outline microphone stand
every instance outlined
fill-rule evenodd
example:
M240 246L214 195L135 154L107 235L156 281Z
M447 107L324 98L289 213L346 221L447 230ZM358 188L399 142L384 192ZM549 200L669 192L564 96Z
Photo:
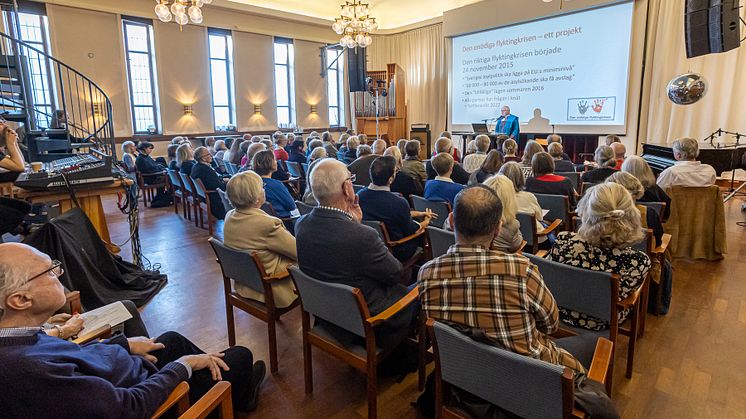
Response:
M724 202L726 202L738 194L746 186L746 182L743 182L738 188L734 188L735 182L735 172L738 167L736 160L738 149L741 145L740 141L741 137L746 137L746 135L740 133L727 131L720 128L704 139L705 142L709 140L710 145L717 149L724 148L731 148L731 163L730 167L731 175L731 181L729 193L724 199ZM715 136L722 137L723 134L735 136L736 140L735 144L731 145L721 145L719 142L716 146L713 143Z

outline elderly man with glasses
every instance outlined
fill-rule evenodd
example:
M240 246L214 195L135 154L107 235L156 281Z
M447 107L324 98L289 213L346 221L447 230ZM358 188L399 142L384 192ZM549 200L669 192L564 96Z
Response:
M110 339L81 346L44 332L43 323L66 303L64 289L58 278L64 274L60 263L31 247L20 243L0 244L0 366L0 386L6 390L0 393L0 409L6 417L103 417L115 416L137 418L151 417L180 381L189 381L190 399L195 401L210 389L216 380L231 381L234 406L237 410L250 411L256 406L259 387L265 375L264 362L253 363L252 353L244 347L233 347L221 353L206 354L184 337L174 332L168 332L154 339L116 335ZM64 327L56 331L66 337Z

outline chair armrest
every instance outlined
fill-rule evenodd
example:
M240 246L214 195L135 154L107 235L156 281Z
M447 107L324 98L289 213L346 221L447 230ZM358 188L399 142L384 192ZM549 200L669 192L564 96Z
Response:
M540 258L546 258L547 254L548 256L548 251L546 250L540 250L534 255Z
M167 175L168 173L165 169L164 171L152 173L144 173L140 172L140 175L143 177L149 177L156 176Z
M104 339L110 337L112 334L112 329L110 325L106 325L99 328L89 332L82 336L80 336L72 341L74 344L82 345L92 341L96 339Z
M231 384L227 381L220 381L213 386L210 390L188 409L184 414L180 416L180 419L192 419L203 418L220 406L221 412L220 418L233 418L233 411L231 389Z
M398 246L404 244L421 236L426 232L426 227L421 226L416 232L409 236L403 238L396 241L389 242L388 245L392 247Z
M663 233L661 241L661 245L657 247L653 250L653 254L654 253L662 254L665 253L669 245L672 238L672 235L667 233Z
M643 284L634 291L628 295L626 299L620 300L617 304L618 309L624 309L629 308L635 305L639 301L642 290L644 286L644 281L647 281L647 277L643 280Z
M524 249L527 244L527 242L526 240L522 240L520 245L516 251L514 253L518 254L522 254L522 253Z
M603 384L606 382L606 377L612 361L613 355L613 348L614 344L609 340L602 337L598 338L591 366L588 372L588 378Z
M80 291L72 291L65 294L66 299L66 306L69 305L70 310L70 314L78 314L82 312L82 308L80 296Z
M562 220L560 219L555 219L551 224L542 230L538 232L537 233L538 236L545 236L551 233L555 230L562 224Z
M167 399L158 409L150 419L157 419L164 415L169 409L178 404L177 413L179 415L185 412L189 407L189 386L187 382L180 382L174 390L170 394Z
M270 283L285 279L290 277L289 271L285 270L283 271L270 276L264 277L263 280Z
M389 319L399 312L403 309L409 306L412 302L417 300L419 296L419 289L416 287L398 301L379 314L364 320L372 326L375 326Z

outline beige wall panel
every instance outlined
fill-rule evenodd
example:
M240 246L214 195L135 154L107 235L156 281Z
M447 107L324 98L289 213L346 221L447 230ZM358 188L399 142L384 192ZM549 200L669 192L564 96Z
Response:
M133 129L129 109L129 97L123 51L121 24L118 15L52 5L47 5L53 56L88 77L101 87L112 101L115 136L130 136Z
M233 31L234 53L234 68L236 89L237 125L239 131L262 130L272 130L276 128L276 121L273 61L273 38L269 36ZM255 113L255 105L261 105L261 113Z
M327 79L320 76L320 48L324 45L317 43L297 40L294 42L295 48L295 71L296 117L297 125L306 128L326 127L329 125L328 104L326 89ZM311 105L317 105L317 114L311 114Z
M157 75L160 97L161 122L164 134L191 134L213 132L213 126L210 72L208 64L209 58L207 48L207 28L189 25L183 27L181 31L177 25L154 22L154 31ZM193 115L184 115L184 105L192 105Z

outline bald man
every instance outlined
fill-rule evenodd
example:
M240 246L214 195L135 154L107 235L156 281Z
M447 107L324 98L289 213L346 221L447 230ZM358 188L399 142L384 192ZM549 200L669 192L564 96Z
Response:
M619 142L613 142L610 146L614 152L616 163L615 170L620 170L625 158L626 152L626 148L623 143Z
M108 340L81 346L44 332L43 324L66 303L64 288L58 278L65 273L60 262L52 260L45 254L23 243L0 244L0 361L3 371L0 375L0 403L4 417L46 417L53 413L54 417L113 417L134 418L151 417L180 381L189 381L190 399L194 402L207 392L217 380L223 379L231 382L235 409L251 411L258 401L258 389L266 373L262 360L253 365L253 355L247 348L233 347L222 353L206 354L178 333L168 332L155 339L117 335Z
M320 281L344 284L361 289L372 315L379 314L407 294L408 289L400 283L403 266L389 251L376 230L361 223L363 215L351 181L352 174L343 163L332 159L324 159L317 164L310 173L311 188L319 205L308 214L299 219L295 228L299 267L303 272ZM377 342L385 346L390 339L396 338L402 329L411 325L417 313L417 306L413 305L400 312L389 321L375 328Z

